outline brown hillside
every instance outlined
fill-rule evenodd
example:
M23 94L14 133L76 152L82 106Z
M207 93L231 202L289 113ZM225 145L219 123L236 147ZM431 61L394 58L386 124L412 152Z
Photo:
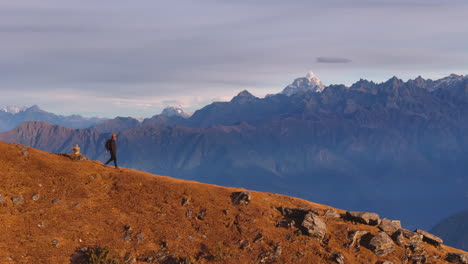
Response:
M395 246L395 251L380 257L368 248L365 239L355 246L347 247L349 232L356 230L369 231L371 235L364 236L370 239L380 231L377 227L337 218L329 211L330 207L295 198L270 193L250 192L251 200L248 204L234 205L230 197L232 193L245 190L217 186L182 180L126 169L117 170L95 161L73 161L69 158L18 145L0 143L0 263L70 263L71 259L79 255L78 249L93 245L108 246L123 255L127 254L130 264L132 258L138 259L138 263L148 263L153 259L154 263L339 263L341 254L345 263L382 263L386 260L396 263L413 263L416 255L409 246ZM327 230L324 239L319 239L305 234L298 219L291 227L284 226L276 227L277 223L284 225L288 210L277 210L281 208L302 208L301 213L309 209L326 223ZM437 247L425 242L420 242L418 250L422 251L426 263L444 263L449 252L465 253L445 246ZM342 216L346 212L336 209ZM24 198L23 202L15 196Z

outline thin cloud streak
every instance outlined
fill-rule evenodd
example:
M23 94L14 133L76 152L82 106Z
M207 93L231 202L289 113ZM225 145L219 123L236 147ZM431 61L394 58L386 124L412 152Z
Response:
M318 57L317 60L318 63L348 63L352 62L352 60L345 58L326 57Z

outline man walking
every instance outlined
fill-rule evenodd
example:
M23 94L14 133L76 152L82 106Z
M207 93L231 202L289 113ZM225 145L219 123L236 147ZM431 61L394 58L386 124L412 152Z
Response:
M117 136L116 134L112 134L111 139L108 139L106 142L105 146L108 152L110 152L110 159L104 164L107 165L112 161L114 161L115 168L118 168L117 161L116 152L117 154L117 149L116 142Z

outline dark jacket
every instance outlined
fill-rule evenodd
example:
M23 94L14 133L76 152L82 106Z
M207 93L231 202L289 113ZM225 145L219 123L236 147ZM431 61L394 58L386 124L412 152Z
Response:
M110 141L110 147L109 151L114 154L118 153L117 152L117 148L116 141L112 139L108 140Z

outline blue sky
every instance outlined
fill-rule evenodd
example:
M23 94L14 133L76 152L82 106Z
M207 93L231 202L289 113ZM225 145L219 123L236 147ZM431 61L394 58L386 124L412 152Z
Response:
M295 78L303 76L309 71L313 71L327 84L343 83L348 85L361 78L383 81L395 75L405 79L421 76L434 79L454 73L468 75L468 0L406 0L331 0L305 1L263 0L237 1L217 0L139 1L105 0L101 1L35 0L0 1L0 105L39 105L46 110L63 114L78 113L87 116L125 116L144 117L159 113L166 105L180 105L191 112L215 100L228 100L244 88L259 96L279 92Z

